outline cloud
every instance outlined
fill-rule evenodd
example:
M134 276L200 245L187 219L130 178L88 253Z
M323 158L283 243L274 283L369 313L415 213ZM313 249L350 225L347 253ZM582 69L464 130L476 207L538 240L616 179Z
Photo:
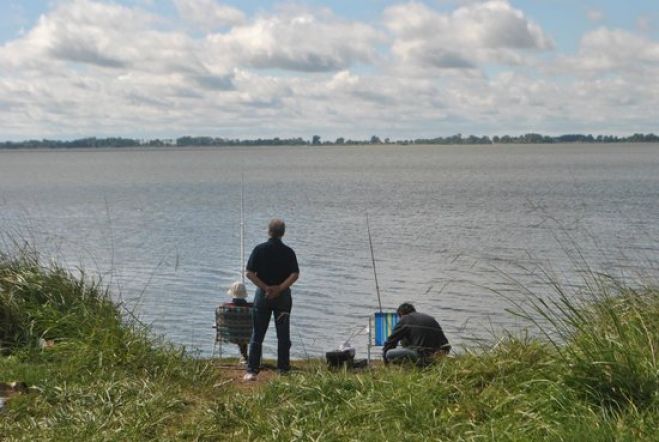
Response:
M93 135L174 136L191 133L233 137L308 136L316 132L324 136L431 136L458 133L491 133L537 131L622 131L627 127L656 129L656 104L659 99L659 43L644 33L601 27L585 34L574 54L554 54L552 40L525 13L503 0L471 1L447 0L441 10L420 2L401 3L384 9L380 21L356 21L339 16L329 9L304 7L294 4L250 15L211 1L178 2L179 16L157 15L155 6L144 9L148 1L120 2L101 0L58 1L21 35L0 47L0 118L3 137L68 137Z
M227 33L219 33L208 36L207 41L209 50L221 57L232 58L237 63L260 69L280 69L305 72L318 72L333 71L345 68L355 63L372 63L377 57L375 46L382 36L372 27L364 24L340 19L328 11L314 14L310 12L296 12L291 10L279 15L260 17L249 24L234 27Z
M637 73L650 72L659 74L659 43L653 41L646 37L623 30L601 27L584 35L580 43L580 47L577 55L563 58L560 64L565 71L609 74L613 71L620 73Z
M30 69L52 72L56 70L68 71L87 69L90 75L98 77L113 75L112 71L147 72L152 75L168 77L178 75L189 77L191 82L208 86L213 78L217 86L228 81L232 68L225 65L211 65L204 62L203 43L184 33L170 30L162 31L158 29L162 19L140 9L88 0L77 0L61 3L49 13L41 16L36 24L25 36L0 47L0 64L11 69ZM105 72L93 72L100 69Z
M41 133L118 133L172 125L171 116L183 113L194 101L201 108L218 94L227 93L234 89L233 80L234 71L230 67L210 66L204 62L203 43L184 33L157 29L164 20L139 8L88 0L77 0L61 3L40 17L32 29L23 36L0 47L0 68L4 72L0 84L0 100L11 97L10 106L15 112L7 116L2 111L3 129L12 133L30 132L24 128L30 125Z
M231 27L243 24L246 20L245 14L239 9L229 6L220 4L213 0L174 0L174 3L181 17L192 24L199 26L206 31L211 31L226 27Z
M170 68L183 64L188 66L200 64L194 59L194 41L184 34L160 32L152 28L158 19L145 11L118 5L86 0L59 3L52 12L40 17L36 25L24 36L0 48L0 53L7 66L40 67L51 70L54 65L65 63L79 63L102 68L124 68L141 69L154 71L164 67Z
M448 14L439 13L422 3L412 2L387 8L384 13L384 22L394 36L392 53L404 62L428 67L470 69L482 63L495 62L507 64L519 64L523 62L522 51L541 51L553 48L551 40L546 36L540 27L525 17L522 11L513 8L507 1L493 0L484 2L467 4Z

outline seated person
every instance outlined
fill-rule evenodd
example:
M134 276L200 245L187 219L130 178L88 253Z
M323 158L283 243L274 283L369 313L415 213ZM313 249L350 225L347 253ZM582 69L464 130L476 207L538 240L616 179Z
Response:
M440 325L432 316L417 312L411 303L403 303L398 307L397 312L400 318L384 345L383 352L384 363L405 361L420 362L426 361L435 354L448 354L451 347ZM397 348L397 343L401 341L401 347Z
M226 302L222 304L222 309L225 313L223 318L220 318L220 322L224 320L225 324L228 329L229 341L237 344L239 348L241 356L241 363L246 363L248 356L247 348L249 340L249 335L240 339L237 335L243 334L245 331L249 334L251 330L251 313L248 315L242 315L245 320L245 324L239 327L235 323L236 319L232 314L230 319L226 317L228 312L230 312L232 307L252 307L253 303L247 302L247 291L245 286L242 282L238 281L232 284L227 293L232 298L231 302ZM232 330L234 328L237 330Z

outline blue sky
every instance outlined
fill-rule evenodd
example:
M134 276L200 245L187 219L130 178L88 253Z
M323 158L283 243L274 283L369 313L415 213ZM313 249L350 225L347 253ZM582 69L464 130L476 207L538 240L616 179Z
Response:
M28 1L0 2L0 128L7 139L109 135L161 137L195 134L226 136L287 136L362 137L373 133L394 138L462 133L585 132L609 133L658 132L659 68L659 4L651 1L479 0L394 1L390 0L322 1L108 0Z

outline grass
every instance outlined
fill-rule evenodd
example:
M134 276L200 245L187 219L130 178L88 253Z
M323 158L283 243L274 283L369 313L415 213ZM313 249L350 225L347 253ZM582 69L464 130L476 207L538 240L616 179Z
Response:
M186 409L186 403L195 396L209 394L196 388L213 384L215 376L208 363L187 356L185 350L154 341L146 329L138 324L124 321L115 305L99 283L74 277L59 267L41 267L33 254L26 254L16 259L3 258L0 262L0 343L5 354L0 360L0 381L22 380L35 387L33 393L11 398L0 425L2 438L13 440L128 440L157 439L168 425L174 423ZM55 341L53 348L42 350L39 344L42 339Z
M507 441L549 440L564 441L659 440L655 433L659 425L659 370L655 356L659 345L659 290L634 290L604 281L586 295L559 291L558 296L550 299L529 295L528 302L514 310L542 329L547 337L539 340L523 334L506 336L496 347L473 350L424 369L408 367L378 367L364 372L328 371L320 361L306 361L292 374L252 387L232 380L235 376L212 361L195 359L179 348L154 340L143 326L124 319L100 283L73 276L57 266L42 266L30 252L16 258L0 258L0 341L5 353L0 358L0 381L23 380L34 387L31 393L12 397L0 415L0 437L4 440L318 440L486 440ZM41 349L40 340L56 340L53 348Z

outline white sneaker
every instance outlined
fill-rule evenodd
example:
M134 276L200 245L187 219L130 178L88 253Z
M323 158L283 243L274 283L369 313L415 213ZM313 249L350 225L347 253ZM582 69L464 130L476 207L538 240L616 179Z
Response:
M239 360L239 364L243 365L247 365L247 359L245 359L245 358L241 356Z
M253 373L247 373L243 376L243 380L246 381L255 381L257 377L257 375Z

